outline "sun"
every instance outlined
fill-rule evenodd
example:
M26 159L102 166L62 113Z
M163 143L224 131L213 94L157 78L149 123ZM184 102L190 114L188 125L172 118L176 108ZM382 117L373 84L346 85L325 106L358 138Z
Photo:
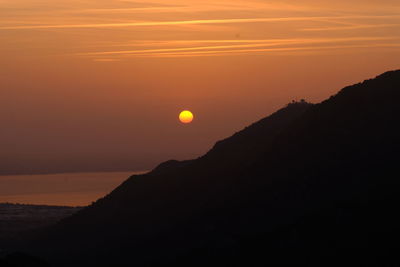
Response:
M184 123L185 124L191 123L192 122L194 117L192 112L187 110L183 110L185 111L180 112L179 117L180 122Z

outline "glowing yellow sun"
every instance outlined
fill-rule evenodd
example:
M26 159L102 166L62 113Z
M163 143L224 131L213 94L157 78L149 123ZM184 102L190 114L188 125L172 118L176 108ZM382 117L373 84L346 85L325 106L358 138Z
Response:
M188 111L189 110L186 110L182 111L179 115L179 120L183 123L188 124L186 123L190 123L192 122L194 117L192 112Z

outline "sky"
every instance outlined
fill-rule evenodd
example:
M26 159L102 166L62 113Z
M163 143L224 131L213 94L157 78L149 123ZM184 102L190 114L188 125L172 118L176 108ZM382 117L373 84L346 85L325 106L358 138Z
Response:
M147 170L168 159L186 159L198 157L208 151L215 142L270 114L293 100L304 99L316 103L330 96L343 87L400 67L400 2L396 0L361 0L343 1L305 0L287 1L243 0L4 0L0 1L0 173L38 173L42 172ZM183 125L178 120L179 111L190 109L196 117L192 123Z

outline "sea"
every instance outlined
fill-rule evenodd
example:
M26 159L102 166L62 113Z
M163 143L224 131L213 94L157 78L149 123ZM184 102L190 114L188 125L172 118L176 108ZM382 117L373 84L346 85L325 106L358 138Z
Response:
M86 206L109 193L132 175L137 174L144 173L145 171L139 172L100 172L78 173L45 174L25 175L0 175L0 203L11 203L41 205L72 206Z

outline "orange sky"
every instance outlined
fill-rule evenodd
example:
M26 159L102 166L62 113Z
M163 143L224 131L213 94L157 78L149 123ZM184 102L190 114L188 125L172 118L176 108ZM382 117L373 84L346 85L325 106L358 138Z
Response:
M35 172L39 171L88 170L142 170L169 158L186 159L205 153L218 140L269 114L293 99L304 98L313 102L322 100L344 86L371 77L387 70L400 68L400 4L399 0L345 1L298 0L294 1L235 0L0 0L0 120L2 127L0 133L0 172L11 171ZM182 109L192 110L197 119L190 125L178 124L177 116Z

